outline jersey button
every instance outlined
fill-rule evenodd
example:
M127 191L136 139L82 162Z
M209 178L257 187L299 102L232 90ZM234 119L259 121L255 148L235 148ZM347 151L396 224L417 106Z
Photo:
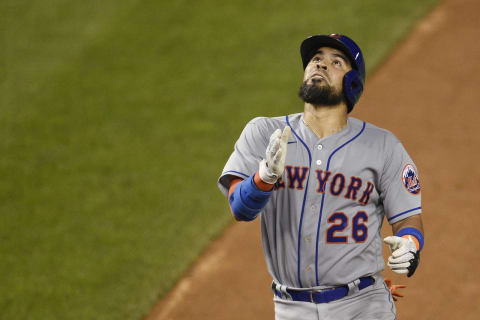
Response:
M319 167L322 163L322 161L321 160L317 160L316 163Z
M318 150L322 150L323 148L323 147L320 143L317 147Z

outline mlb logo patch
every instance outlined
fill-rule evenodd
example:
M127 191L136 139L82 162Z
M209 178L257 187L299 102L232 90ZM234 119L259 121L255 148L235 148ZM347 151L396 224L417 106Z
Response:
M413 165L409 164L407 164L404 168L402 174L402 180L403 184L407 190L409 192L412 194L416 195L416 194L420 193L420 185L417 173Z

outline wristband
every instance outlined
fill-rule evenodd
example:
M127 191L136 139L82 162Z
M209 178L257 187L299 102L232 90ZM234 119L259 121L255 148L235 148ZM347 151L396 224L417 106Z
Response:
M407 227L402 229L396 234L396 236L401 237L408 236L412 236L418 241L418 245L419 245L418 251L421 251L423 247L424 243L424 238L422 234L418 229L411 227Z

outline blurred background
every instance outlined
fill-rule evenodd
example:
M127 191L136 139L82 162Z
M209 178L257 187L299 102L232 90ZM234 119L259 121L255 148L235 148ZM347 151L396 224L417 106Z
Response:
M341 2L318 0L222 1L218 0L176 1L126 0L121 1L3 0L0 4L1 49L0 56L0 305L1 319L143 319L156 301L166 294L202 251L232 222L226 202L217 187L216 181L244 125L255 116L276 116L303 111L297 94L302 75L299 51L300 42L309 35L320 33L342 33L350 36L362 46L370 75L384 61L395 45L407 35L417 20L429 12L438 0L364 1L346 0Z

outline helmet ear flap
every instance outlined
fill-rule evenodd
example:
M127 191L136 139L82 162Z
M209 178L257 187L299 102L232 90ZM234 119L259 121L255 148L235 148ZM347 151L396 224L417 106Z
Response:
M343 90L347 101L348 113L352 111L354 106L360 97L363 91L363 82L360 77L359 72L353 69L346 73L343 79Z

